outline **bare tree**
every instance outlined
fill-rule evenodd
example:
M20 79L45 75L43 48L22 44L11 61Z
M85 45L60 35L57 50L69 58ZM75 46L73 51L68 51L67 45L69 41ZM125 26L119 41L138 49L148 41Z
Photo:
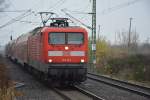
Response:
M130 41L130 47L131 49L135 49L137 47L139 40L139 36L137 32L135 31L137 30L133 31L130 33L130 40L129 37L128 32L126 31L118 32L117 35L118 44L125 48L129 47L128 46L129 41Z
M139 35L136 31L136 30L132 32L131 33L131 48L135 50L137 48L139 40Z

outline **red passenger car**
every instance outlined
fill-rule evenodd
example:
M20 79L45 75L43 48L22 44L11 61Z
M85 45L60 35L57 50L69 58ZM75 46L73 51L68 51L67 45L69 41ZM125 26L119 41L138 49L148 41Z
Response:
M72 27L66 26L69 24L67 23L56 23L61 20L59 19L58 18L55 23L52 23L51 26L47 27L39 27L28 33L21 36L16 40L15 45L15 50L13 50L15 55L11 55L11 58L14 57L16 58L14 59L23 65L28 69L35 72L36 71L40 77L43 77L47 79L59 81L70 82L72 83L85 81L86 79L87 68L88 56L88 35L87 31L83 28L79 27ZM7 53L8 52L12 51L7 49ZM7 46L7 48L11 45Z

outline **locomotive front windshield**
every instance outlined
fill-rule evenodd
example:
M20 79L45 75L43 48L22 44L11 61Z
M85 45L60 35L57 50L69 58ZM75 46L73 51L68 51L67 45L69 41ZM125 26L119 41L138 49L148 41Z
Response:
M84 36L83 38L83 33L57 33L59 32L56 33L52 32L54 33L49 33L49 43L52 44L83 44Z
M65 44L66 43L65 38L65 33L50 33L49 38L49 43L52 44Z

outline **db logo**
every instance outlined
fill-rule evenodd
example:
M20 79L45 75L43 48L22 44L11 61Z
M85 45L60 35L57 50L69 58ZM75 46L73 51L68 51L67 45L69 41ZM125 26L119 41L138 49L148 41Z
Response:
M70 52L66 51L64 51L63 54L63 56L70 56Z

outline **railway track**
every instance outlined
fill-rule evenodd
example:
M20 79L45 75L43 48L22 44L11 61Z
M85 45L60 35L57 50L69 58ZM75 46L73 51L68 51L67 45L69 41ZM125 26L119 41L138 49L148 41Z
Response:
M122 89L130 92L135 93L142 96L149 98L150 98L150 88L148 87L146 87L130 83L123 81L119 81L121 80L114 79L104 76L91 73L88 73L87 78L92 80L100 82L111 86L116 87L120 89Z
M21 66L13 63L7 59L5 59L7 63L7 66L9 70L11 78L17 82L24 82L25 86L20 88L16 87L19 92L24 94L21 96L19 96L15 99L18 100L30 100L28 99L37 100L51 100L49 99L56 100L104 100L104 99L93 94L85 90L80 88L77 86L74 87L69 89L65 88L53 88L47 84L37 78L36 78L31 75L25 70L23 70ZM20 84L19 85L20 87Z
M123 99L121 100L130 100L130 99L137 100L137 98L140 100L150 100L145 97L147 99L140 98L140 94L136 99L132 94L133 97L129 97L131 95L121 94L119 92L119 97L117 97L117 92L116 95L112 93L108 93L113 89L108 89L110 88L103 86L106 88L100 89L98 83L99 82L96 82L97 84L92 80L89 79L90 81L86 81L88 82L84 87L84 83L83 85L78 85L81 87L76 86L71 90L65 90L57 88L56 88L59 93L60 91L60 94L57 93L51 89L52 88L44 84L40 84L44 82L39 82L39 80L34 77L27 72L23 70L20 67L20 66L9 61L5 61L8 62L9 62L8 67L11 71L11 76L13 76L16 81L23 82L25 83L25 86L21 88L19 88L20 92L24 92L22 93L26 94L21 97L17 97L20 98L17 100L30 100L28 99L37 100L50 100L52 98L53 98L52 100L105 100L102 98L105 98L107 100L120 100L120 98L125 98ZM107 91L106 93L100 92L102 91ZM126 99L127 96L129 98L127 99ZM91 81L91 83L89 82ZM62 93L62 97L61 95ZM89 77L89 74L88 75ZM89 85L90 84L92 85ZM88 92L89 91L91 92ZM113 99L114 98L116 99Z
M99 83L89 79L91 81L87 81L88 83L84 85L84 83L80 85L79 86L81 87L76 86L71 90L67 90L56 88L56 89L60 94L57 93L50 88L52 87L46 86L49 84L42 84L45 82L40 81L28 73L29 72L25 70L20 67L20 65L15 64L6 59L7 64L10 71L11 72L10 75L14 81L15 80L17 82L22 82L26 85L25 86L21 88L17 88L21 91L20 92L24 94L23 96L19 97L17 97L17 100L30 100L28 99L37 100L51 100L49 99L56 100L104 100L103 98L107 99L105 100L138 100L136 99L143 100L150 100L145 97L140 97L140 95L137 97L132 95L132 97L129 96L131 95L125 94L121 94L123 93L119 92L119 97L116 90L115 94L109 91L115 91L115 87L114 90L108 88L112 86L106 86L106 87L102 85L103 88L100 87ZM89 74L88 75L89 77ZM95 84L96 83L98 84ZM89 91L91 92L88 92ZM102 92L103 91L105 92ZM126 98L127 96L127 99Z
M58 94L65 100L106 100L102 98L97 96L96 95L92 93L77 86L75 86L70 89L65 89L53 88L52 90L56 92Z
M105 99L98 96L88 91L81 88L77 86L75 86L76 89L86 95L87 95L93 99L91 100L105 100Z

